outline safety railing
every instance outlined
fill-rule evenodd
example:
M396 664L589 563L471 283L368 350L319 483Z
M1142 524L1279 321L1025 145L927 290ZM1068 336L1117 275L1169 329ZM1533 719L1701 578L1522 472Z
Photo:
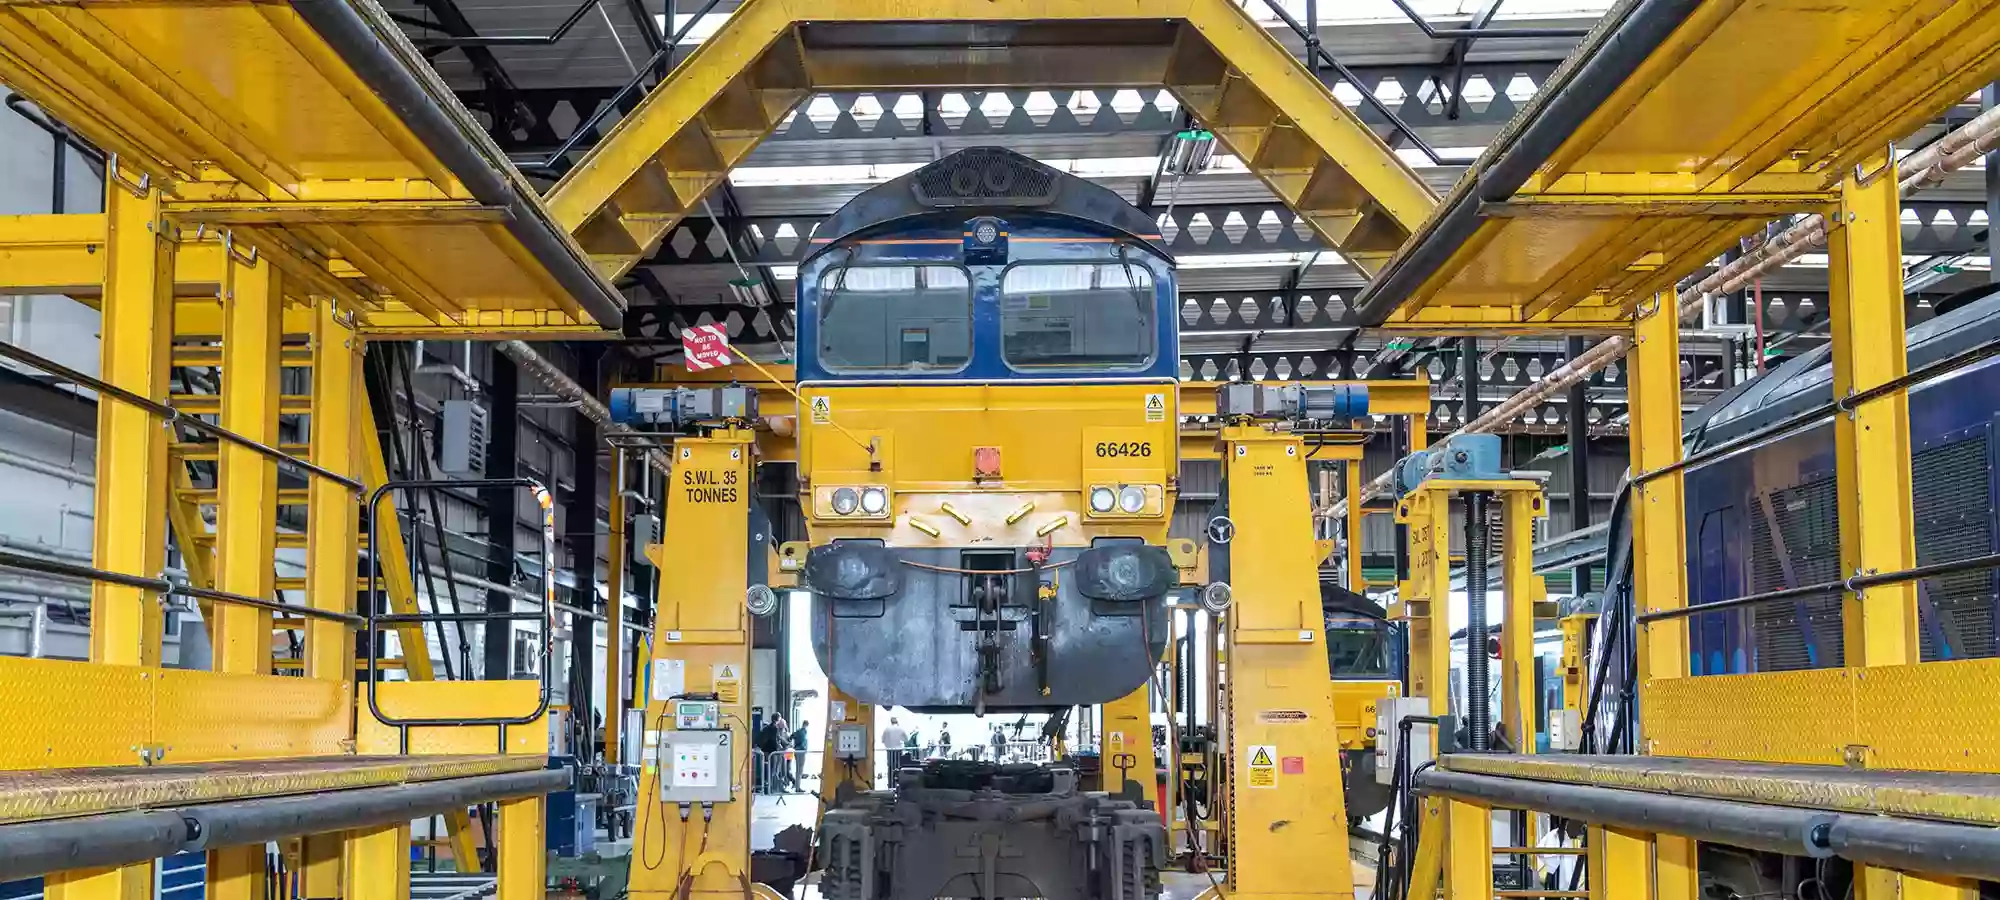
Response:
M532 723L547 713L551 700L551 662L553 655L555 601L555 525L552 493L537 480L526 478L457 480L445 479L390 481L373 490L367 501L369 548L379 547L378 528L381 501L399 492L449 489L526 488L532 492L542 513L542 582L541 609L536 612L425 613L397 615L378 614L378 604L371 601L366 605L367 649L367 706L375 720L398 729L400 752L408 753L410 727L498 726L500 752L506 750L507 726ZM379 701L380 647L374 636L381 628L415 625L444 622L487 622L538 621L541 626L536 642L540 652L537 669L539 683L538 700L534 710L518 716L456 717L398 717L385 714ZM375 553L368 568L368 597L378 596L381 572L380 555ZM427 645L417 649L428 654Z
M0 356L95 391L100 395L144 410L164 420L165 424L185 426L231 444L251 450L275 461L279 466L337 484L358 496L366 489L362 483L205 420L199 416L185 413L171 405L151 399L104 381L12 344L0 341Z

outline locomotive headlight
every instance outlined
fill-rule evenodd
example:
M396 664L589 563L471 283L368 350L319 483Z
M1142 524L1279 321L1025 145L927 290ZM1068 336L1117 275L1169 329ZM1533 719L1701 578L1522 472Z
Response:
M831 500L832 509L839 515L850 515L854 513L861 502L861 495L853 488L843 487L834 491Z
M1109 513L1117 502L1116 494L1110 486L1095 486L1090 493L1090 506L1093 512L1100 513Z
M977 242L983 244L991 244L997 239L998 235L997 225L992 220L981 220L974 227L974 237Z
M1136 514L1142 511L1146 504L1146 493L1142 487L1135 485L1126 485L1121 487L1118 498L1119 508L1127 514Z
M885 489L878 487L871 487L863 490L860 497L860 506L864 514L871 516L881 515L886 509L887 503L887 493Z

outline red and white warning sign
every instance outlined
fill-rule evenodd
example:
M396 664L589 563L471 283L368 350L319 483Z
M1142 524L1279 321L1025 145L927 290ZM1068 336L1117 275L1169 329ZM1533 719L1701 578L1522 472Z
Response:
M728 352L727 335L723 326L718 324L689 326L682 330L682 340L685 357L684 366L691 371L705 370L732 364L733 360Z

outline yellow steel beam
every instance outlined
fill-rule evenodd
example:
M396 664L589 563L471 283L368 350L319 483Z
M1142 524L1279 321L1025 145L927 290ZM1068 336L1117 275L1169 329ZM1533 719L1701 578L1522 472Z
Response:
M1343 463L1344 498L1346 514L1344 520L1346 544L1344 561L1348 590L1358 593L1363 592L1365 587L1362 575L1362 547L1364 532L1365 500L1362 482L1362 460L1358 458Z
M107 867L67 870L46 874L43 894L46 900L148 900L155 896L154 862L148 861L120 867Z
M411 225L506 222L510 217L504 208L480 205L472 201L428 200L405 200L391 203L381 199L279 203L181 202L168 205L168 214L179 222L218 225Z
M1280 720L1259 713L1270 710L1330 711L1333 703L1315 575L1315 552L1304 452L1297 435L1237 424L1224 429L1230 510L1238 525L1237 537L1229 546L1233 606L1227 618L1225 649L1229 671L1257 674L1230 682L1225 714L1230 747L1225 769L1230 800L1228 897L1268 896L1352 898L1355 884L1349 855L1325 849L1344 846L1347 828L1336 723L1325 713ZM1309 876L1298 868L1299 859L1316 859Z
M344 836L338 833L305 836L301 840L298 900L327 900L344 896L341 880L343 872L343 855L346 842Z
M365 433L360 362L365 349L349 323L331 302L323 300L313 305L311 408L309 423L310 457L317 466L360 480L361 441L373 436ZM308 487L306 554L307 604L336 612L353 612L355 596L353 585L359 540L357 508L359 499L342 486L324 479L313 479ZM306 677L337 680L353 677L355 648L346 625L314 618L307 625L304 664Z
M1534 651L1535 608L1547 598L1543 579L1533 571L1535 520L1547 516L1546 498L1540 490L1507 492L1501 499L1504 537L1501 555L1505 610L1503 615L1501 641L1502 722L1508 740L1518 753L1533 754L1536 744L1537 700L1535 670L1539 663Z
M278 271L268 263L245 264L233 255L226 268L223 302L225 312L220 409L221 426L270 447L279 443L280 352L279 307L283 303ZM252 449L225 442L220 450L215 556L217 587L222 590L254 597L273 596L278 473L275 461ZM238 604L219 604L215 610L214 657L217 671L260 674L270 671L272 612Z
M341 880L346 893L342 900L409 900L409 857L410 827L408 822L393 826L363 829L347 832L344 850L344 869Z
M1112 6L1080 0L941 0L916 9L868 0L748 0L549 194L550 209L608 275L623 273L647 254L813 89L862 90L912 84L1100 84L1165 85L1325 241L1365 271L1373 271L1429 213L1436 201L1425 183L1238 5L1222 0L1139 0ZM896 42L895 22L1043 22L1033 41L948 53ZM879 36L883 45L843 43L837 50L802 41L796 26L809 20L820 29L868 24L853 34ZM1106 26L1122 28L1125 40L1104 41Z
M266 895L267 862L265 844L257 844L215 848L208 851L205 870L206 886L205 900L262 900Z
M1654 900L1700 900L1702 895L1699 874L1697 842L1689 837L1659 834L1654 839Z
M1846 398L1904 376L1908 368L1904 341L1903 278L1896 170L1892 160L1876 157L1867 168L1880 173L1864 184L1851 173L1842 181L1843 213L1828 228L1834 397ZM1835 417L1836 483L1838 491L1841 571L1846 574L1899 571L1915 565L1907 393L1899 389ZM1846 592L1842 607L1847 665L1892 665L1919 661L1917 582L1908 581Z
M1487 900L1492 897L1494 888L1493 876L1492 807L1454 798L1446 798L1444 802L1445 812L1443 826L1446 842L1446 852L1443 870L1443 900Z
M1642 316L1637 323L1636 346L1629 368L1632 470L1636 473L1652 472L1681 460L1682 430L1678 298L1672 292L1659 296L1652 311ZM1685 520L1681 472L1677 471L1637 483L1633 516L1635 546L1645 548L1634 559L1637 604L1642 613L1678 609L1686 605ZM1688 673L1685 619L1666 619L1643 625L1638 644L1639 676L1643 685L1648 678L1673 678Z
M1586 836L1587 845L1588 885L1591 900L1629 900L1651 897L1654 886L1651 868L1653 836L1649 833L1591 825Z
M546 869L548 852L544 834L546 797L536 795L505 800L498 802L498 829L496 853L497 900L545 900L547 894Z
M129 192L115 171L106 186L107 271L102 308L100 376L108 383L163 402L167 394L175 243L166 232L158 191ZM128 404L106 401L99 404L94 564L106 570L149 576L161 571L165 564L167 495L169 484L168 435L150 412ZM160 661L162 633L161 598L141 588L100 583L93 586L90 657L94 662L133 665L157 665Z
M384 496L378 512L371 511L377 520L375 541L368 549L380 571L379 583L386 594L391 612L400 615L419 614L406 545L398 516L394 514L395 496ZM389 476L382 448L383 432L365 402L356 414L361 434L361 457L365 488L371 493L388 482ZM397 626L396 631L410 678L414 681L429 681L435 678L427 640L420 624Z
M1449 610L1451 533L1448 492L1417 490L1397 501L1395 520L1407 526L1408 578L1398 584L1397 599L1390 608L1391 617L1404 621L1408 630L1410 697L1428 699L1433 716L1448 713L1451 656Z

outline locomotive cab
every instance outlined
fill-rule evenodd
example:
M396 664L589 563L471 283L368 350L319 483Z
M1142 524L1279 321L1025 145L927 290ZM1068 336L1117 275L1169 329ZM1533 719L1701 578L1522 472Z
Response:
M804 577L813 594L814 650L831 681L864 702L920 708L1011 709L1105 703L1145 685L1170 633L1163 600L1178 578L1165 546L1178 468L1176 304L1174 269L1151 219L1110 191L1005 150L976 147L864 192L824 224L798 274L799 486L811 543Z

